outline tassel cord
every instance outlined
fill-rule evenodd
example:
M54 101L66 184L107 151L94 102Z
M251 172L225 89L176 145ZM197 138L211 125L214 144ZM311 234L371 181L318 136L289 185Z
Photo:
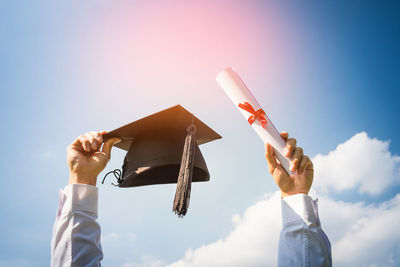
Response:
M122 178L121 177L122 173L120 169L116 169L112 171L109 171L104 177L102 181L102 183L103 185L106 178L109 174L113 174L114 176L117 180L118 184L120 184L122 182ZM117 184L111 183L112 185L117 186L118 186Z

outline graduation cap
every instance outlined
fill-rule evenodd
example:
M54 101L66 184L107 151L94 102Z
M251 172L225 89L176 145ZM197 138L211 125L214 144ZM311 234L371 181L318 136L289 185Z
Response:
M161 184L177 183L177 187L173 207L173 211L181 217L186 214L189 204L191 188L191 182L198 182L209 181L210 175L205 161L198 146L199 145L222 138L221 136L180 105L177 105L167 109L138 120L114 130L104 135L105 140L115 137L121 138L121 141L114 146L127 151L122 168L122 172L118 169L107 173L103 180L103 184L107 174L113 173L117 179L118 184L115 186L124 187L132 187Z

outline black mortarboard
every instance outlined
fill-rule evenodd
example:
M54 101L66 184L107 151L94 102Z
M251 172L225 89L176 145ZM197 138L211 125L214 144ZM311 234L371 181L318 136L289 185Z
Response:
M170 108L143 118L112 131L104 135L105 140L113 137L117 137L121 139L120 143L115 144L115 146L127 151L122 168L122 173L118 170L112 171L117 178L119 187L132 187L157 184L178 183L175 197L173 210L180 216L185 215L189 204L191 186L191 182L208 181L210 176L204 159L198 146L199 145L221 138L217 133L181 106L177 105Z

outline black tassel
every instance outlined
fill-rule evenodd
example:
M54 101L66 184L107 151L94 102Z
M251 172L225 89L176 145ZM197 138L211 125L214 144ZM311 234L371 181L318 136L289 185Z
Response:
M195 139L196 126L192 123L187 129L188 134L187 135L185 141L182 158L177 184L176 192L174 200L173 208L173 212L182 218L187 212L190 200L191 187L193 171L196 137Z

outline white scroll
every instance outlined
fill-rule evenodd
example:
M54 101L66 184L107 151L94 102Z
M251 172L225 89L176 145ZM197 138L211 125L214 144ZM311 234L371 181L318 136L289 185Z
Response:
M235 105L243 115L248 120L252 127L262 140L264 144L268 143L273 146L276 156L283 167L290 175L291 173L289 167L290 163L289 159L284 156L284 150L286 143L284 139L282 138L270 119L264 112L246 85L232 68L227 68L218 74L216 80Z

